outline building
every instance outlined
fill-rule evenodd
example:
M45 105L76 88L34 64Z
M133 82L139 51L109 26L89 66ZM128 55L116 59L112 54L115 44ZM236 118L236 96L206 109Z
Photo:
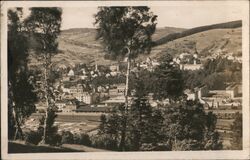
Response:
M57 107L59 112L61 112L66 105L66 103L69 101L65 100L59 100L55 102L55 104Z
M201 99L202 97L206 97L208 95L209 91L207 86L205 85L201 85L203 86L198 87L197 86L194 90L196 94L196 98Z
M125 95L125 93L126 85L124 84L118 84L117 87L117 91L118 95Z
M183 70L197 70L202 69L203 65L202 67L202 64L180 64L180 69ZM194 62L196 62L195 60Z
M68 74L69 77L73 77L75 75L73 70L71 69Z
M226 89L227 93L231 95L232 98L234 98L242 94L242 85L240 84L235 84L237 83L229 85Z
M72 94L83 93L83 86L82 85L78 85L76 86L72 86L68 88L63 88L63 90L62 88L63 92L67 93L65 92Z
M76 104L70 103L66 104L62 109L62 112L72 112L76 111L77 107Z
M105 101L101 102L101 103L106 105L104 106L117 106L121 104L125 104L125 96L115 96L117 97L113 97ZM128 97L128 100L130 104L131 102L131 97Z
M109 89L109 95L110 97L123 96L125 95L125 91L126 85L124 84L119 84L116 86L114 86L114 88Z
M119 72L119 64L115 65L114 64L110 66L110 71L113 72Z
M187 100L193 100L193 101L197 99L197 96L194 91L193 93L191 90L187 89L184 91L184 94L188 95L187 96Z
M186 52L183 53L182 52L179 56L180 59L189 59L193 57L194 56Z
M109 107L103 106L105 107L95 107L85 106L81 106L75 110L77 111L75 112L83 112L87 113L85 112L89 113L87 112L94 113L107 113L111 112L111 108Z
M98 95L94 93L83 92L81 93L77 93L73 95L78 101L83 102L87 104L91 104L95 103L98 96Z

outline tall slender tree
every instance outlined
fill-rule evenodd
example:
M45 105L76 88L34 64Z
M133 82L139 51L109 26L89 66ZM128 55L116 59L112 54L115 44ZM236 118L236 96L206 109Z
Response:
M135 58L138 54L145 53L150 53L152 44L151 37L155 31L156 23L157 16L151 12L149 7L141 7L99 7L98 13L95 16L95 25L98 25L97 32L97 38L101 39L106 51L110 54L113 59L119 60L127 56L127 71L126 80L125 105L123 113L123 129L121 135L120 150L125 150L125 141L127 122L128 105L129 85L128 87L129 82L130 64L131 58Z
M9 10L8 11L8 88L8 100L9 98L8 107L8 112L9 138L21 138L22 140L23 136L21 126L24 119L28 117L31 113L35 111L35 107L34 104L36 100L36 96L34 92L34 88L29 79L28 60L27 61L28 53L28 46L29 48L27 37L25 33L25 26L22 20L22 8L14 8ZM15 132L15 134L12 133Z
M52 63L51 59L54 54L56 54L58 45L57 41L56 41L58 36L60 32L61 22L61 18L62 12L61 8L57 8L54 7L50 8L31 8L31 13L26 22L26 24L29 30L33 35L38 43L38 44L35 49L36 49L37 53L39 53L43 60L43 69L44 77L43 86L44 98L46 102L46 106L47 106L44 125L44 132L43 137L41 143L47 143L47 139L50 138L48 134L50 129L48 127L52 125L47 126L48 122L47 124L48 119L50 119L49 115L54 115L54 113L50 113L50 112L54 112L55 105L54 100L53 89L53 85L49 78L52 70Z

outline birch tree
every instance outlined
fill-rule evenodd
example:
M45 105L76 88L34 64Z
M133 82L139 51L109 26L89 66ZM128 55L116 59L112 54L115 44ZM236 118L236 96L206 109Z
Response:
M149 7L143 6L138 7L99 7L98 12L95 16L95 25L97 25L97 39L101 39L103 45L105 49L112 58L116 60L120 60L127 56L127 69L126 80L125 101L125 105L122 113L123 119L123 125L121 133L121 140L119 146L120 150L124 150L125 146L126 132L127 124L128 104L129 88L128 83L129 85L130 64L132 59L136 57L140 54L146 53L146 54L150 53L152 45L152 40L151 35L155 32L157 16L151 12Z
M51 74L52 68L52 56L57 53L57 48L58 44L56 40L60 32L62 10L59 8L52 7L54 8L31 8L31 13L26 22L26 24L29 30L30 30L38 44L35 49L41 58L42 62L43 62L42 66L43 74L43 87L42 89L44 93L44 97L43 97L46 103L46 110L44 126L44 130L43 137L41 143L47 143L48 137L49 137L48 132L49 134L50 129L47 127L52 125L48 125L48 119L50 119L49 115L55 115L54 111L55 107L54 97L53 92L53 85L49 78Z

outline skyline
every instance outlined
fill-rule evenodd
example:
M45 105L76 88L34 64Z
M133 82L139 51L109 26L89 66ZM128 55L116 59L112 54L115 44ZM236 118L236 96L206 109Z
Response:
M148 6L153 13L158 16L157 21L157 28L170 27L183 28L188 29L201 26L214 24L221 23L238 20L243 20L244 10L241 10L240 5L233 5L229 3L227 4L219 5L211 4L201 5L203 4L190 5L154 6ZM98 11L96 6L84 7L74 7L62 7L63 11L62 16L62 20L61 29L65 30L73 28L95 28L94 24L94 14ZM30 12L28 8L24 8L24 18L28 16Z
M157 27L161 28L164 27L188 28L192 28L200 26L213 24L226 22L238 20L242 20L242 10L239 10L239 6L227 5L214 5L205 5L183 6L149 6L151 11L158 16ZM63 8L62 23L61 29L63 30L73 28L95 28L94 24L93 26L94 20L93 16L97 11L97 7L83 7L79 8L67 7L68 8Z

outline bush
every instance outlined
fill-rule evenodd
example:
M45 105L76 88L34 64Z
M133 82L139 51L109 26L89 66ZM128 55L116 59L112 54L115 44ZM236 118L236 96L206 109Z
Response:
M25 137L25 142L28 143L37 145L42 139L42 134L38 133L40 132L31 131L27 133Z
M55 134L49 138L48 139L48 143L53 146L60 146L62 143L62 136L58 134Z
M79 140L80 144L88 146L91 146L91 142L90 138L88 134L87 134L84 133L80 135L80 142Z
M143 143L139 150L142 151L169 151L171 150L171 146L167 143L159 143L155 145L154 145L151 143Z
M79 134L75 134L73 135L74 143L75 144L80 144L80 141L81 139Z
M107 149L116 151L119 150L118 145L118 144L117 140L113 139L107 135L95 135L97 136L92 136L91 138L92 142L92 146L98 148Z
M64 144L74 144L74 138L73 134L69 131L64 131L66 132L62 132L62 136L61 143Z

